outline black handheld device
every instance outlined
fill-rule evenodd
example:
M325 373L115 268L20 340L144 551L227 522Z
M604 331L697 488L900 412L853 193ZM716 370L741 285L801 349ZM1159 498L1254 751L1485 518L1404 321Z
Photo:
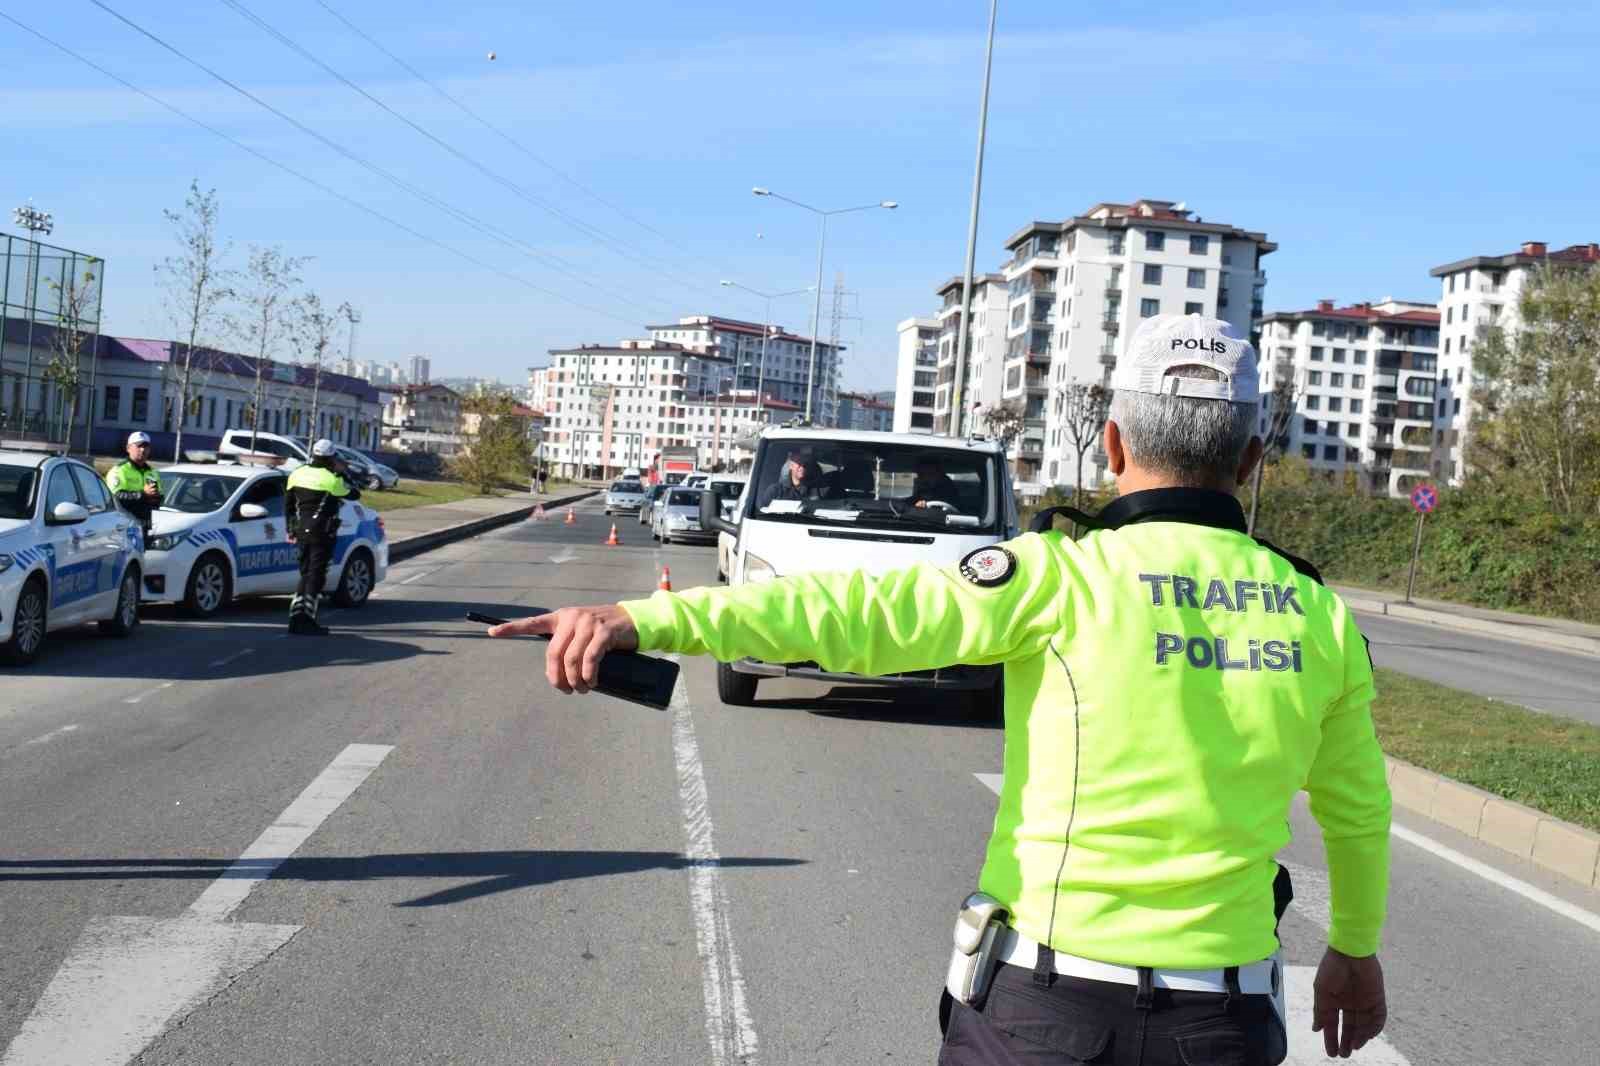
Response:
M594 690L606 695L660 709L668 709L680 669L676 662L633 652L614 651L601 658ZM467 620L488 625L502 625L511 620L468 611ZM530 608L527 614L536 615L550 613L545 608ZM547 636L538 639L550 640Z

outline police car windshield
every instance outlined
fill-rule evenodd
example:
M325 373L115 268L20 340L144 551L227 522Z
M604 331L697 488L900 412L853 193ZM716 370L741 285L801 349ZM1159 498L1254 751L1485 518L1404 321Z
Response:
M752 479L747 515L764 519L834 523L866 527L902 527L908 525L964 532L992 532L1000 528L1002 513L996 487L999 483L993 454L903 444L818 440L814 442L771 440L765 442Z
M210 513L224 507L242 482L242 478L215 474L169 473L162 476L163 503L160 510L194 514Z
M8 465L0 465L0 519L25 519L31 517L37 473L36 467Z

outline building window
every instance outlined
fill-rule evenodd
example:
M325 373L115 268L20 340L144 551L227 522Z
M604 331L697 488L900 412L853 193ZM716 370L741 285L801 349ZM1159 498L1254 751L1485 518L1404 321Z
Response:
M1206 235L1190 235L1189 240L1189 250L1191 254L1198 255L1207 255L1209 250L1209 237Z
M1140 312L1142 318L1148 318L1156 316L1160 313L1160 300L1147 298L1141 299Z
M1363 410L1364 401L1360 398L1352 398L1349 403L1349 412L1352 414L1360 414Z
M1317 420L1307 418L1303 420L1303 435L1312 436L1318 435L1319 431L1319 424Z
M1143 267L1143 283L1153 285L1159 285L1162 280L1162 266L1154 264L1148 264Z
M1332 361L1336 363L1344 363L1346 360L1346 350L1342 348L1331 348Z
M1325 461L1337 461L1340 453L1340 448L1336 445L1324 445L1322 454Z
M1125 248L1125 235L1121 233L1117 233L1110 236L1108 252L1112 255L1120 255L1124 254Z
M149 389L140 387L133 388L130 418L132 422L141 424L147 422L149 415Z
M1340 412L1343 408L1343 397L1332 396L1328 400L1328 405L1327 409L1331 412Z
M1194 302L1187 302L1185 305L1185 315L1203 315L1204 312L1202 303Z
M105 392L103 417L110 421L117 421L120 417L120 386L107 386Z
M1201 289L1205 288L1206 280L1206 271L1203 269L1191 268L1187 270L1187 287L1194 289Z
M1313 361L1324 361L1324 348L1321 346L1312 346L1310 349L1310 359Z
M1360 433L1360 424L1352 422L1347 424L1346 431L1346 435L1350 437L1358 437Z
M1301 449L1303 457L1309 460L1315 459L1316 455L1316 446L1313 444L1304 444Z
M1345 375L1339 372L1330 373L1330 379L1329 383L1331 387L1340 388L1344 387Z
M207 426L208 430L214 430L216 427L216 419L217 409L216 398L213 396L208 399L208 422Z
M1457 279L1455 273L1448 276L1448 291L1452 293L1456 291L1456 281Z
M1356 349L1353 352L1353 363L1356 365L1366 365L1367 359L1367 354L1364 350Z
M1308 372L1308 385L1321 385L1323 376L1322 372L1313 370Z
M1159 251L1164 250L1165 236L1164 231L1145 231L1145 249L1151 251Z
M1317 395L1308 395L1305 399L1305 405L1308 410L1319 410L1321 397Z

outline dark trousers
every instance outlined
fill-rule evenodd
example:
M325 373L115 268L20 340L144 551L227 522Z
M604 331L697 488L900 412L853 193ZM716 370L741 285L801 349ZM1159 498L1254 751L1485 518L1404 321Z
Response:
M1051 974L1049 986L1037 985L1032 971L1002 964L998 967L988 995L976 1009L953 1001L946 992L940 1010L945 1036L937 1066L1054 1066L1058 1064L1110 1064L1117 1066L1275 1066L1287 1056L1286 1035L1267 996L1237 995L1230 1004L1226 994L1153 989L1147 1007L1137 1004L1137 987Z
M291 603L290 613L291 621L300 615L315 621L318 609L319 599L324 587L335 543L334 538L320 537L297 537L299 563L299 580L296 593Z

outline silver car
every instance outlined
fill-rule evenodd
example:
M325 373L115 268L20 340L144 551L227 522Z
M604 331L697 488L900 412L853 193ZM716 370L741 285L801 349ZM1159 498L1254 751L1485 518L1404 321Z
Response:
M664 484L657 484L647 488L645 496L639 512L639 519L641 526L653 527L654 518L657 505L670 487Z
M652 531L653 537L665 544L671 544L674 540L713 543L717 535L715 531L702 529L700 521L701 498L705 490L677 487L671 487L657 505Z
M621 480L612 484L606 495L604 513L608 515L627 512L639 512L645 497L645 487L638 481Z

